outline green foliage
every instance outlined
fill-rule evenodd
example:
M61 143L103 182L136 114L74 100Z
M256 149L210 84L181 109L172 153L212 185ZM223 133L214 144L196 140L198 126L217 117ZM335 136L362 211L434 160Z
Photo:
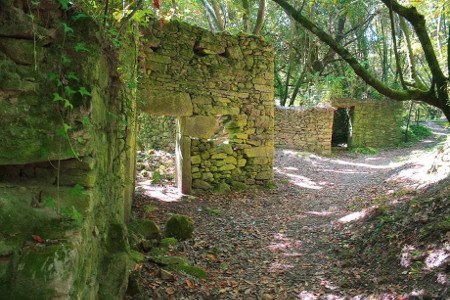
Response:
M433 135L432 131L428 128L419 124L419 125L414 124L410 124L407 136L408 136L408 142L413 143L426 138L432 135ZM405 135L406 127L402 127L402 133L404 137Z
M205 207L205 212L209 214L210 215L214 216L215 215L220 215L222 212L218 209L207 207L206 209Z
M161 182L161 175L159 171L157 170L153 172L152 173L152 183L157 183Z
M357 147L359 148L354 148L350 149L352 152L357 153L368 155L374 155L379 153L379 150L372 147Z
M73 206L69 207L61 208L60 211L61 214L64 215L69 218L74 220L78 225L81 225L82 223L83 214L82 214Z

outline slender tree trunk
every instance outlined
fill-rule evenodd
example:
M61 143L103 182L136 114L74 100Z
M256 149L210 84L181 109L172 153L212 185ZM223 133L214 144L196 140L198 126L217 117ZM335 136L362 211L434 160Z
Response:
M214 11L215 17L219 31L223 31L225 30L223 20L216 0L210 0L211 2L212 7Z
M403 74L399 58L399 53L397 47L397 41L395 29L394 18L392 7L391 3L390 2L389 8L389 12L391 28L391 32L392 36L394 51L395 60L396 62L397 72L401 85L405 90L407 89L406 84L403 77Z
M416 64L411 44L409 30L404 18L400 18L400 25L402 29L404 37L406 42L408 59L410 68L410 76L412 81L414 81L418 88L423 89L421 90L426 90L426 88L418 76L416 69Z
M288 97L289 89L289 85L291 76L293 61L294 57L293 52L293 45L295 37L295 33L296 25L293 19L291 19L291 26L292 24L291 38L289 48L289 61L288 68L286 76L285 90L283 99L281 101L281 106L285 106Z
M259 2L259 6L257 18L254 30L253 29L253 34L258 35L259 35L264 21L265 5L266 0L260 0Z
M244 32L248 34L250 33L250 15L249 0L242 0L243 9L244 11L243 16L243 20Z
M215 18L214 13L208 2L205 0L201 0L202 3L205 8L205 15L206 17L211 30L212 31L217 31L217 28L215 27L216 21L215 23Z

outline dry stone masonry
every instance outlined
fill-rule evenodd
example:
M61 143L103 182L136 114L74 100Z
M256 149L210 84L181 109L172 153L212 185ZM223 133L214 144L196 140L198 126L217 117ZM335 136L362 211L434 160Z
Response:
M129 220L136 160L136 122L135 91L121 84L118 79L116 59L100 36L96 23L88 17L72 18L76 11L62 10L58 1L44 0L33 6L24 0L0 0L0 299L123 299L130 270L139 256L130 249L126 224ZM143 109L150 114L176 117L178 162L181 186L188 192L193 188L200 191L237 189L252 185L264 185L273 179L273 62L271 46L257 37L218 35L177 22L161 25L155 20L141 33L146 45L140 63L143 70L140 97L146 104ZM65 34L63 23L73 29L73 35ZM43 39L35 40L36 31L43 35Z
M171 153L175 153L176 121L174 117L168 116L161 116L151 115L143 113L139 115L138 120L139 125L138 136L138 143L140 147L148 150L152 149L157 150L162 150Z
M275 118L275 146L280 148L301 150L321 154L331 154L331 143L334 109L331 107L323 108L325 107L305 108L290 108L276 107Z
M147 114L173 116L177 117L177 157L178 183L184 192L197 191L227 191L231 189L241 189L249 186L270 184L273 178L274 132L273 71L273 61L272 46L259 38L245 35L235 36L224 33L215 35L205 30L182 23L172 22L165 25L155 20L142 32L145 45L144 54L141 58L141 67L144 71L140 96L142 101L146 103L142 108Z
M301 150L321 154L331 154L333 138L344 139L350 148L368 147L379 148L397 146L401 140L401 128L402 104L398 102L385 100L365 100L343 99L334 99L329 107L299 108L288 108L276 107L275 116L275 146L280 148Z
M397 101L389 100L375 100L369 99L365 100L343 99L334 99L332 105L337 108L344 107L351 108L350 118L351 126L351 136L349 142L349 147L355 148L366 147L380 148L397 146L401 142L402 110L402 103Z

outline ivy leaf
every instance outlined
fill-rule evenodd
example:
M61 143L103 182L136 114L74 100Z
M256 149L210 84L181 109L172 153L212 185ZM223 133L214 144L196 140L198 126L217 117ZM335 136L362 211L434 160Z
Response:
M28 14L28 15L32 20L33 22L35 18L35 16L33 14Z
M76 52L83 51L90 52L90 50L85 47L83 43L76 43L78 44L74 46L74 48Z
M55 80L55 81L59 80L59 76L55 73L54 72L50 72L49 75L49 80L51 81Z
M69 126L69 125L65 123L63 124L64 128L64 132L68 133L67 132L70 128L71 130L71 126Z
M60 23L63 25L64 31L65 33L69 32L73 32L75 31L64 22Z
M82 214L76 210L76 209L73 205L72 208L72 213L71 217L75 220L77 224L81 225L82 224L82 220L83 214Z
M75 72L70 72L67 76L68 79L72 79L78 81L79 81L79 78L73 73Z
M81 18L89 18L89 16L83 13L79 13L79 14L72 16L72 20L76 21L77 20Z
M39 5L40 2L38 1L31 1L32 4L36 6Z
M57 128L59 129L55 129L56 136L57 135L59 135L65 138L67 137L67 135L65 131L64 132L64 128Z
M52 199L50 196L45 196L47 197L44 197L45 202L43 206L44 207L53 207L51 208L56 209L56 204Z
M39 153L42 159L47 159L48 157L48 152L46 148L44 147L42 147L40 148L38 153Z
M81 121L84 126L93 126L93 125L90 121L88 116L83 116L85 117L82 117Z
M71 1L67 0L57 0L61 5L64 10L67 10L68 8L69 2Z
M78 197L83 198L84 198L84 195L82 191L83 191L84 187L78 184L77 184L70 190L69 191L69 195Z
M65 86L64 90L66 94L70 95L73 94L77 93L78 92L74 90L69 86Z
M69 107L72 109L74 108L70 101L66 99L65 98L64 108Z
M66 99L62 97L57 93L53 93L54 97L53 101L66 101Z
M85 87L79 87L81 88L77 91L83 96L85 95L89 96L93 96L92 95L89 91L87 91Z
M71 59L66 57L67 56L63 55L62 54L63 64L70 63L71 61Z

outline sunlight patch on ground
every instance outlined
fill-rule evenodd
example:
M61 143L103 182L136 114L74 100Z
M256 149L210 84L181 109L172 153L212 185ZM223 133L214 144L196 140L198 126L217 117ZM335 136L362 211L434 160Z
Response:
M374 206L367 208L360 211L349 214L339 219L338 222L345 223L351 222L354 221L359 220L365 217L372 211L378 207L379 206Z
M181 193L177 187L171 186L163 186L151 184L150 180L138 181L136 189L142 191L142 193L149 197L156 199L162 202L179 202L183 198L184 194Z
M314 215L321 216L325 216L335 214L338 212L322 211L309 211L304 213Z
M291 243L272 243L269 247L270 250L275 251L280 250L284 250L290 246L291 246Z
M294 266L289 264L272 263L269 269L269 272L273 272L279 270L286 270L294 268Z
M275 168L275 171L292 179L289 182L300 187L305 188L319 190L319 189L323 189L323 186L321 186L315 182L308 178L304 176L295 174L291 174L282 170L278 169L280 168Z
M437 148L431 152L421 151L415 151L409 161L412 165L412 167L401 171L388 179L391 181L409 181L411 188L422 188L428 185L439 181L447 177L450 173L450 162L446 161L442 161L442 159L437 159L439 150ZM449 142L444 146L444 150L447 154L448 157L450 154L450 144Z

